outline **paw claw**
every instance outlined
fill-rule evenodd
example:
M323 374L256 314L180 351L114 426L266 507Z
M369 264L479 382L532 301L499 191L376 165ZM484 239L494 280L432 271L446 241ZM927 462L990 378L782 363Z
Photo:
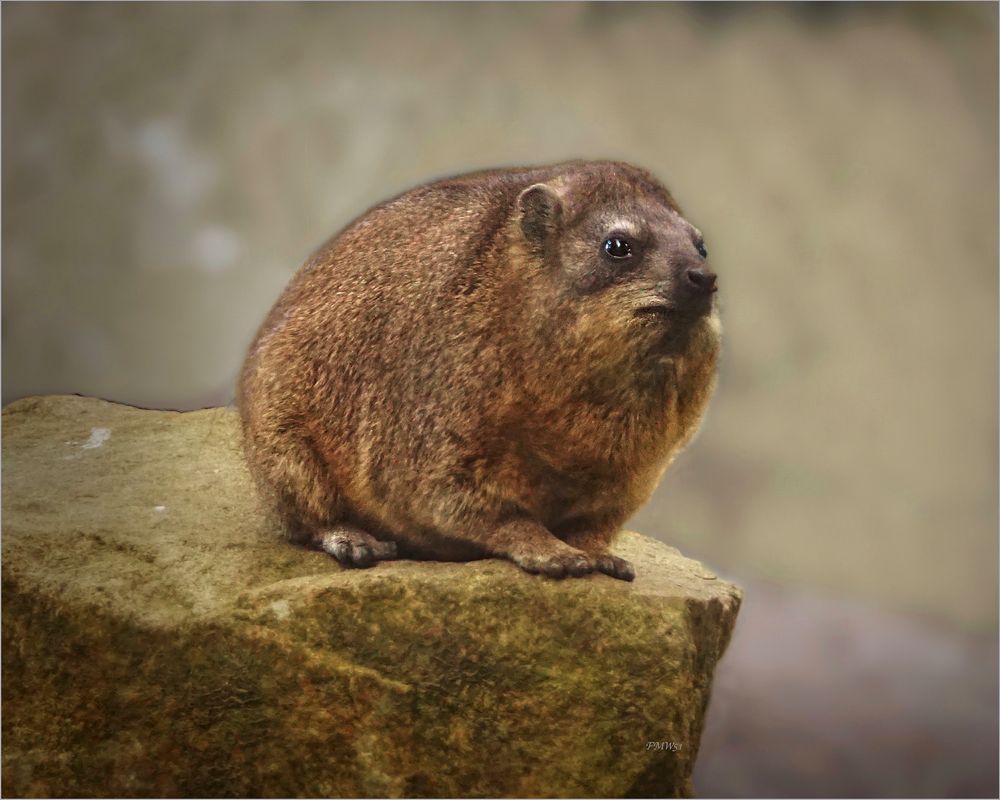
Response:
M351 546L351 561L355 567L368 567L373 565L376 560L371 548L365 544L358 545L356 544Z
M397 558L397 546L395 542L391 541L384 541L376 540L372 546L372 552L377 560L389 560Z
M635 577L635 572L634 568L630 562L624 559L608 554L604 554L596 558L596 569L601 572L615 578L626 581L633 581Z
M590 573L594 570L594 566L592 562L584 556L580 556L570 561L567 565L567 572L571 575L575 577Z
M345 539L341 540L337 540L328 544L325 541L323 549L341 563L347 563L350 559L350 543Z

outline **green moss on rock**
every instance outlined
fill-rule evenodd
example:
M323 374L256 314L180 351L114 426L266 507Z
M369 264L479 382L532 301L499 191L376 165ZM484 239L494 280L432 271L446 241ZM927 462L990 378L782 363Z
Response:
M139 410L89 398L40 396L10 404L3 414L3 793L8 796L687 796L713 673L735 623L740 592L672 548L628 532L616 550L635 563L639 577L631 585L599 575L559 582L528 575L506 562L487 560L463 564L398 561L363 570L343 570L330 557L283 543L257 502L241 458L236 414L228 408L184 413ZM648 742L673 742L679 750L649 748Z

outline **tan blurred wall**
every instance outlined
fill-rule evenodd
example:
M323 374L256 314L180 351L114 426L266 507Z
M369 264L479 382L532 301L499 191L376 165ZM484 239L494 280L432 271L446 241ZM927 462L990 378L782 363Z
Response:
M4 4L3 11L3 401L32 393L81 392L148 406L183 408L228 401L243 351L268 307L310 249L373 202L425 179L474 167L584 157L621 157L648 167L666 180L706 239L721 280L727 338L720 387L702 434L632 524L734 573L761 575L847 594L976 628L995 626L997 611L997 13L996 4L767 6L589 5Z

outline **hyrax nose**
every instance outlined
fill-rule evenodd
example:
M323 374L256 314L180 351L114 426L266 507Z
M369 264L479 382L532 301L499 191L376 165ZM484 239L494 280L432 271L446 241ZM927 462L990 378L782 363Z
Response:
M702 293L711 293L717 290L716 282L717 278L716 274L710 271L698 267L688 269L685 274L685 281L689 289Z

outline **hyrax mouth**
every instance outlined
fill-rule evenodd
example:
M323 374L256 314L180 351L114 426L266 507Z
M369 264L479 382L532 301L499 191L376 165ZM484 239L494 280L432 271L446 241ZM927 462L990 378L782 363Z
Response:
M650 316L655 317L660 316L667 317L675 314L676 308L673 304L664 302L652 303L641 307L636 310L636 314L642 316Z
M685 322L692 322L710 314L714 306L714 294L710 294L703 298L678 304L668 301L651 302L636 309L635 315L643 318Z

